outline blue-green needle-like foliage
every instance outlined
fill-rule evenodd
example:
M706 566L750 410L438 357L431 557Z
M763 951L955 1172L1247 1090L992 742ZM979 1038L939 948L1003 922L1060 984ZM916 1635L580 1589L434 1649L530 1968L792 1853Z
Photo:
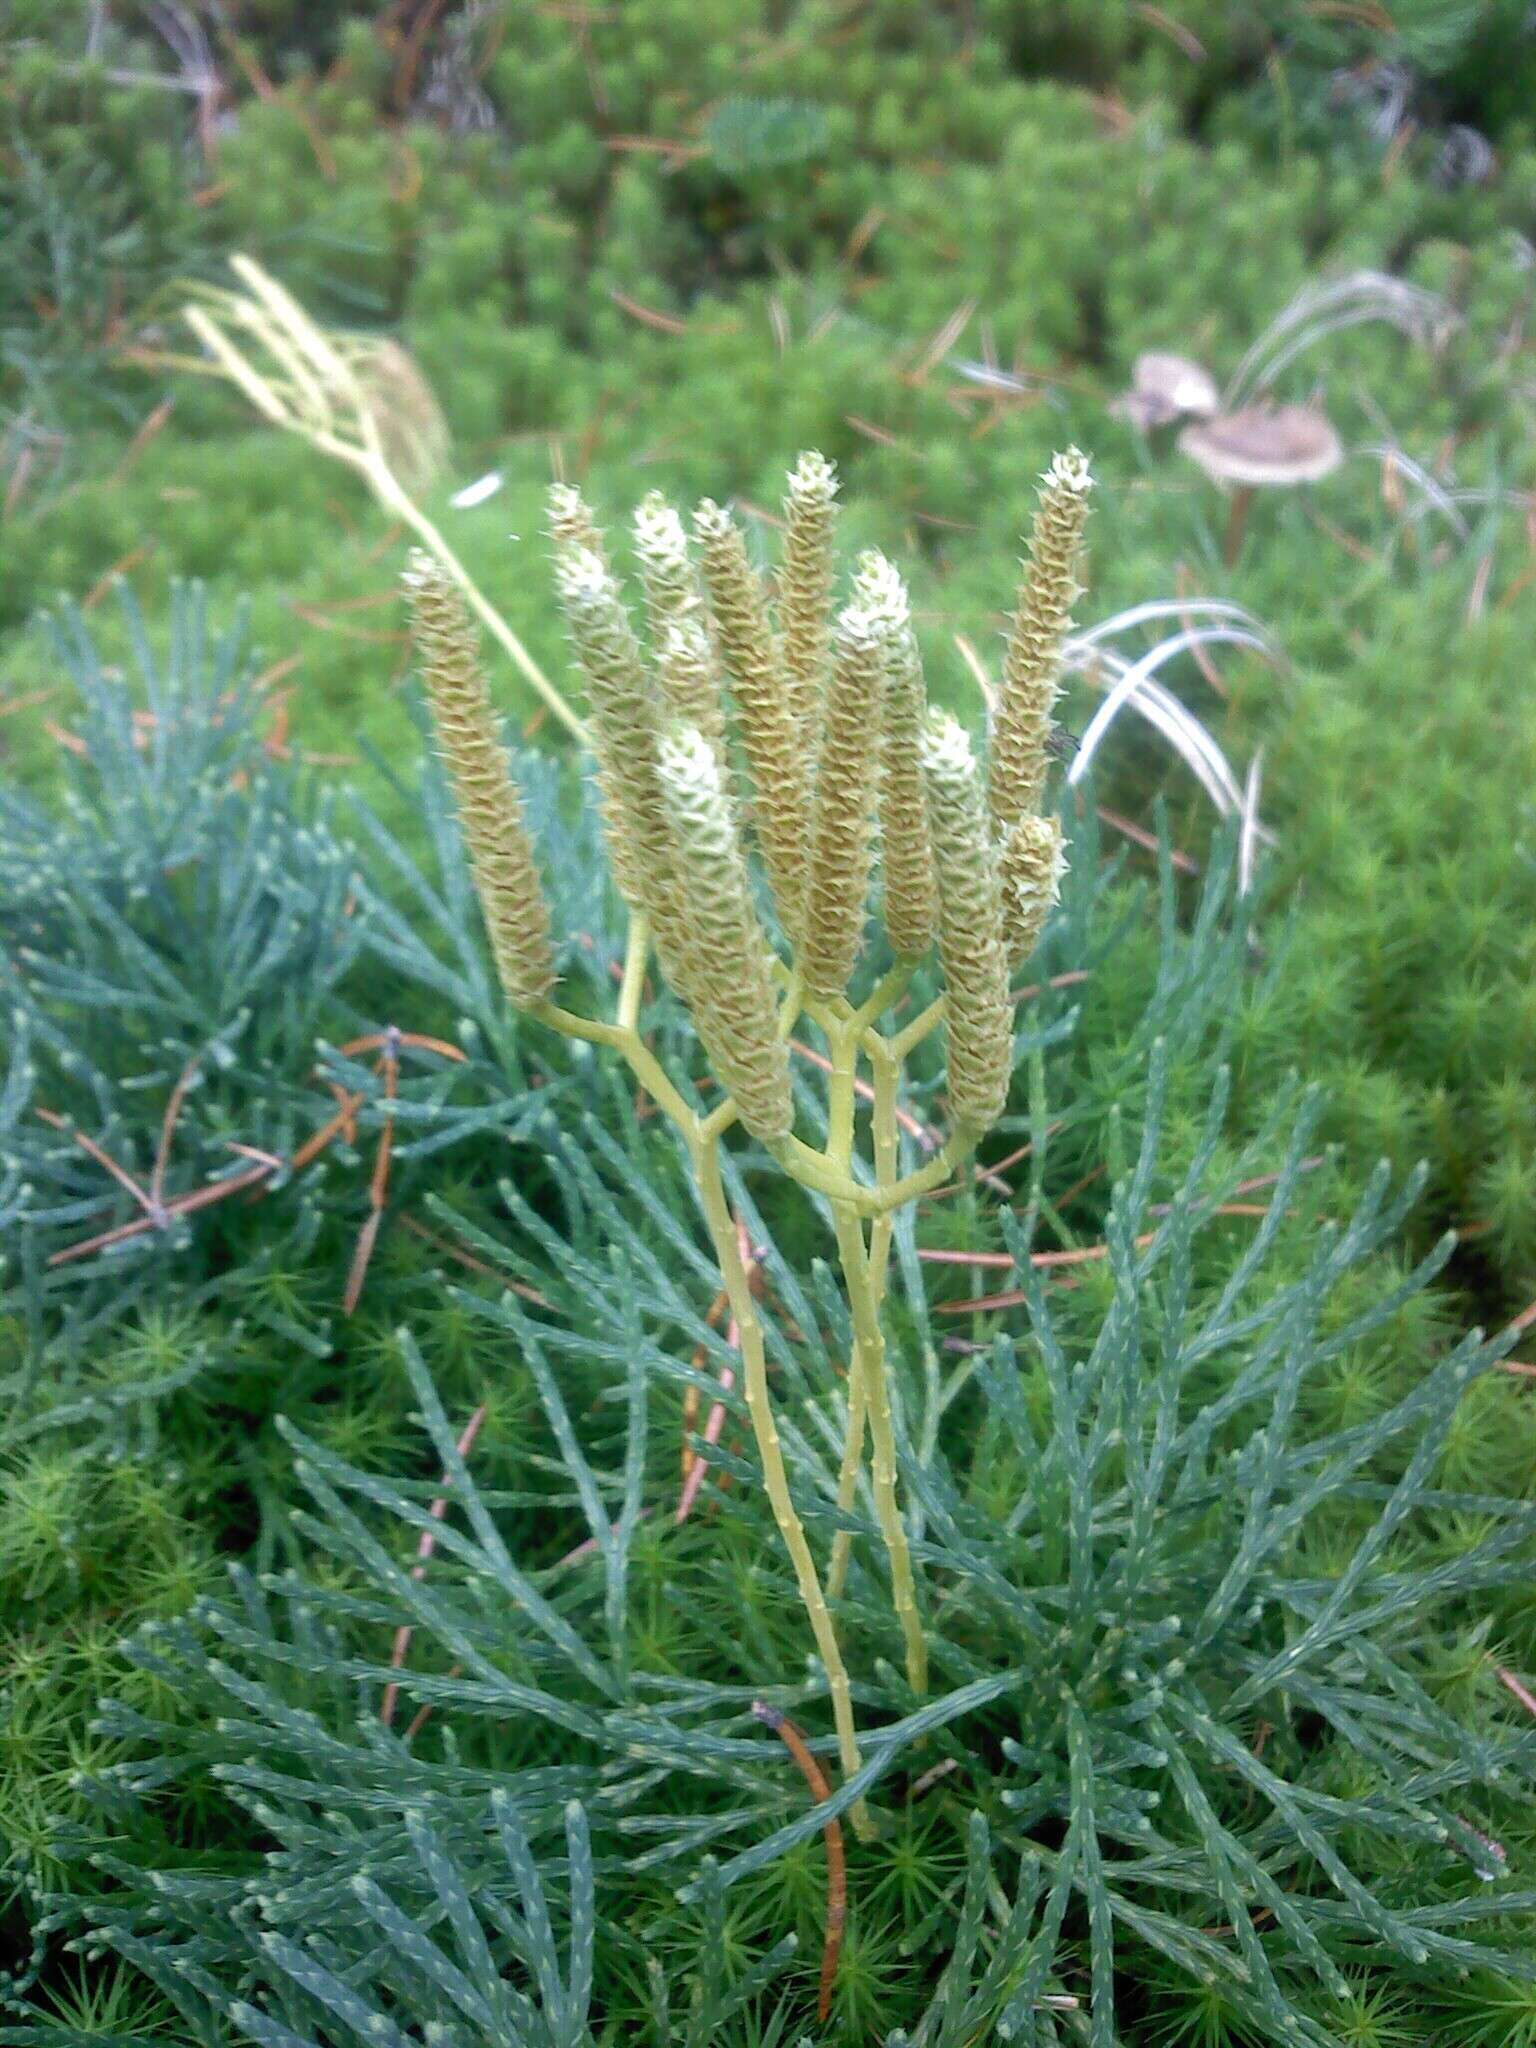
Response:
M1450 1712L1425 1658L1467 1600L1501 1599L1527 1579L1536 1509L1444 1487L1436 1479L1457 1405L1495 1353L1468 1337L1365 1423L1331 1430L1311 1420L1313 1390L1335 1361L1380 1337L1442 1261L1341 1311L1336 1299L1398 1227L1414 1191L1378 1184L1336 1225L1319 1224L1305 1194L1315 1104L1281 1105L1261 1154L1282 1159L1259 1221L1221 1281L1201 1272L1198 1238L1253 1158L1221 1154L1226 1089L1220 1081L1182 1170L1160 1167L1171 1046L1158 1045L1138 1145L1109 1207L1104 1281L1090 1303L1053 1291L1014 1235L1026 1321L912 1380L905 1475L932 1597L933 1699L903 1698L897 1632L876 1587L852 1587L859 1630L886 1642L861 1772L823 1810L785 1801L781 1756L752 1731L749 1682L720 1607L764 1586L731 1558L763 1513L746 1495L708 1538L672 1552L644 1527L648 1414L691 1370L663 1333L702 1331L683 1261L665 1265L639 1243L621 1154L607 1142L569 1147L558 1173L588 1228L566 1244L505 1191L531 1251L506 1272L541 1275L543 1303L481 1298L473 1308L533 1375L548 1426L546 1517L513 1549L508 1512L468 1469L416 1347L402 1355L444 1479L409 1485L361 1470L292 1430L317 1568L265 1587L241 1573L233 1596L139 1639L131 1658L193 1707L206 1732L108 1709L104 1728L136 1751L102 1783L110 1812L207 1773L272 1846L226 1874L146 1873L130 1851L107 1859L119 1889L97 1909L98 1936L146 1969L188 2015L229 2010L255 1968L267 2025L426 2020L443 1981L431 1944L470 1954L473 1931L451 1897L473 1898L517 1986L531 1975L545 2012L514 2040L568 2019L570 1971L598 1986L580 2041L647 2037L636 1948L707 1953L713 1888L790 1920L795 1852L862 1791L895 1816L921 1776L956 1774L935 1815L1024 1877L1002 1945L992 1913L980 1953L957 1906L908 1929L936 1960L957 1948L935 2002L897 1974L879 1988L884 2025L938 2025L963 2012L1017 2038L1055 2038L1054 2002L1070 1994L1106 2041L1125 2023L1126 1975L1218 1989L1238 2032L1323 2046L1361 1968L1432 2001L1470 1967L1518 1966L1533 1895L1499 1850L1536 1778L1536 1733L1500 1710L1491 1675L1475 1712ZM769 1270L806 1338L785 1343L785 1442L808 1500L834 1485L831 1353L790 1273L769 1249ZM533 1883L504 1830L510 1812L575 1924L569 1973L554 1941L519 1937ZM402 1618L415 1632L401 1697L426 1724L411 1742L355 1710L389 1680L389 1629ZM349 2014L334 2004L387 1923L396 1930L389 1972ZM658 1663L645 1619L658 1595L692 1620ZM879 1841L853 1859L854 1898L889 1882ZM908 1303L918 1364L935 1311L914 1273ZM425 1580L400 1562L429 1527L439 1552ZM774 1692L813 1726L825 1710L799 1682ZM1472 1516L1479 1528L1425 1551L1433 1527ZM497 2038L458 1991L467 2043ZM238 1759L213 1739L216 1715L242 1730ZM612 1420L580 1413L606 1380ZM428 1494L445 1484L456 1507L437 1523Z
M1204 1999L1231 2039L1328 2044L1362 1997L1411 1997L1429 2039L1468 1981L1514 1984L1529 1962L1525 1861L1536 1744L1469 1621L1526 1643L1535 1509L1452 1469L1457 1417L1497 1382L1497 1346L1446 1337L1428 1303L1447 1248L1410 1273L1386 1252L1416 1193L1379 1175L1357 1201L1314 1149L1318 1103L1291 1090L1245 1139L1232 1133L1231 1074L1215 1061L1251 971L1219 870L1183 932L1170 869L1153 919L1132 904L1117 932L1085 831L1047 944L1089 965L1128 1020L1091 1054L1066 991L1024 1012L1020 1127L1038 1148L1017 1212L977 1194L949 1216L950 1242L1008 1255L995 1306L965 1307L969 1275L918 1259L930 1227L898 1229L893 1333L912 1544L929 1588L930 1697L908 1693L871 1500L861 1495L843 1624L857 1655L866 1762L823 1809L809 1804L750 1705L765 1695L825 1743L826 1688L802 1663L798 1606L751 1475L724 1337L705 1320L712 1266L680 1177L611 1076L578 1074L533 1133L542 1178L505 1172L424 1205L432 1229L488 1271L438 1283L436 1314L463 1320L479 1380L436 1358L440 1324L380 1343L376 1371L419 1431L359 1457L328 1429L322 1405L277 1426L299 1484L288 1552L129 1643L133 1691L102 1708L80 1825L55 1844L57 1933L146 1976L196 2039L225 2026L258 2043L416 2041L687 2045L797 2040L811 2024L822 1909L820 1829L862 1794L885 1827L849 1858L853 1918L825 2038L962 2048L981 2031L1026 2041L1128 2040ZM835 1520L847 1314L827 1277L758 1205L751 1149L732 1158L732 1197L762 1261L783 1446L808 1527L825 1537ZM705 1512L672 1528L677 1409L689 1390L727 1405ZM1069 1236L1077 1148L1112 1165L1096 1249L1065 1286L1032 1260L1046 1225ZM392 956L425 983L473 923L463 907L430 936L390 939ZM196 1815L214 1854L170 1849L164 1813ZM472 1453L457 1442L470 1399L490 1403ZM1373 1361L1374 1398L1340 1409L1362 1361ZM1151 973L1126 982L1122 963L1152 930ZM1258 1180L1257 1214L1225 1213Z
M419 860L360 811L352 846L304 822L302 788L254 740L233 651L200 659L190 607L174 659L144 663L156 728L126 718L78 639L86 748L71 809L7 800L26 928L7 932L21 1006L3 1090L9 1246L0 1560L26 1600L6 1637L12 1728L0 1785L31 2006L23 2037L60 2047L77 1967L168 2037L365 2041L447 2026L461 2042L782 2043L811 2026L825 1901L818 1812L749 1708L766 1696L824 1743L828 1705L760 1499L681 1160L604 1063L525 1042L499 1002L445 788L429 773ZM1532 1513L1517 1496L1531 1429L1518 1389L1429 1293L1445 1252L1413 1274L1389 1251L1413 1190L1358 1190L1318 1145L1315 1100L1251 1101L1260 1020L1295 951L1255 967L1218 858L1186 917L1170 858L1149 900L1106 863L1087 808L1033 972L1089 974L1094 1004L1049 986L1019 1010L1018 1075L996 1153L1034 1142L1011 1209L980 1185L897 1225L890 1341L909 1538L928 1591L932 1695L909 1696L871 1497L853 1502L854 1563L841 1610L867 1732L862 1792L885 1826L849 1856L851 1914L826 2037L964 2048L984 2028L1136 2039L1214 2012L1220 2040L1331 2041L1358 2007L1408 2005L1433 2041L1481 1985L1491 2010L1522 1995L1532 1741L1493 1666L1529 1662ZM225 1140L285 1152L334 1102L310 1078L313 1044L392 1019L459 1038L471 1056L453 1082L401 1080L398 1195L355 1319L336 1309L364 1196L346 1163L57 1267L52 1252L135 1214L132 1199L31 1109L40 1091L142 1177L155 1157L168 1084L222 1025L237 1055L185 1098L166 1195L227 1171ZM727 1161L732 1200L763 1263L765 1325L785 1457L813 1541L834 1533L849 1328L817 1222L775 1196L749 1145ZM619 948L587 814L551 770L522 765L556 908L566 986L598 1000ZM345 876L352 948L306 992L283 974L315 934L282 908ZM679 1413L689 1396L727 1411L696 1513L674 1528ZM643 1021L678 1073L693 1057L685 1013L658 990ZM159 1030L113 999L152 949ZM936 1049L915 1059L910 1102L921 1118L944 1078ZM1006 1259L982 1281L919 1250ZM217 1544L250 1553L217 1597ZM352 1060L324 1067L342 1087L378 1084ZM359 1111L361 1152L383 1116L376 1094Z

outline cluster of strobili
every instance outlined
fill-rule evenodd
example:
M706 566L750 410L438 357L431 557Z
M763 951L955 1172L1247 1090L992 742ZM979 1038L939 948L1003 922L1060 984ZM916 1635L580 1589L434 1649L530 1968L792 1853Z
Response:
M719 1171L718 1140L738 1120L791 1177L829 1202L855 1336L837 1503L846 1524L870 1438L872 1487L914 1693L925 1691L927 1660L919 1597L900 1510L881 1318L894 1214L965 1161L1005 1107L1012 1061L1011 963L1032 951L1059 888L1061 827L1042 810L1052 722L1091 482L1084 457L1069 450L1045 474L982 772L963 727L926 706L923 669L903 579L876 551L859 557L848 603L834 611L836 472L818 453L803 454L788 478L782 560L770 587L728 511L706 499L686 527L660 493L647 496L633 518L649 650L643 648L591 512L573 487L557 483L548 499L558 592L590 707L585 736L596 758L610 868L630 915L627 959L614 1017L594 1020L557 1005L557 951L538 868L461 591L433 557L414 554L407 576L418 653L500 980L510 1001L544 1026L617 1051L685 1140L738 1333L749 1409L771 1504L826 1671L844 1773L860 1764L847 1674L832 1613L849 1565L847 1526L835 1536L825 1589L792 1498L768 1392L762 1329ZM641 1036L637 1020L651 952L689 1013L725 1097L707 1114L690 1105ZM951 1138L922 1168L899 1174L897 1113L903 1066L912 1049L943 1024ZM788 1041L802 1016L824 1033L828 1063L826 1143L811 1147L795 1135ZM892 961L858 1003L849 994L865 950L878 838L882 919ZM905 1025L880 1030L936 942L945 991ZM854 1157L859 1063L870 1066L871 1161ZM749 813L777 934L764 925L746 858Z

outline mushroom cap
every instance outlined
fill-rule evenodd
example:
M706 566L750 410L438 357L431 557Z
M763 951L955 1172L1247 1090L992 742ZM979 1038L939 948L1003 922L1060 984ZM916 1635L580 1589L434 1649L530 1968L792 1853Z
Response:
M1148 404L1160 404L1168 409L1170 416L1179 414L1208 417L1218 412L1220 400L1215 381L1207 369L1196 360L1174 353L1148 350L1136 357L1132 372L1133 393Z
M1317 407L1295 404L1278 406L1255 405L1188 424L1179 434L1178 447L1216 481L1247 486L1286 486L1319 480L1338 466L1344 453L1335 429Z
M1146 351L1137 356L1132 367L1132 388L1115 401L1112 409L1144 430L1166 424L1179 417L1208 417L1219 410L1219 395L1213 378L1203 365L1188 357L1164 351Z

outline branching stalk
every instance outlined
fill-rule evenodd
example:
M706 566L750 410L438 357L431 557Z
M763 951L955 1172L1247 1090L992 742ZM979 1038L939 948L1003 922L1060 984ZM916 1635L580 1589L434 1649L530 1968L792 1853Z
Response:
M897 1499L894 1431L879 1301L869 1271L869 1256L860 1219L844 1205L834 1205L840 1258L854 1324L855 1342L872 1446L872 1475L876 1512L891 1569L894 1606L904 1636L908 1680L914 1693L921 1697L927 1689L927 1648L917 1603L915 1582L905 1530Z
M893 1054L890 1041L871 1031L864 1040L871 1059L874 1098L873 1125L876 1193L888 1195L895 1182L898 1157L897 1096L900 1062ZM846 1434L837 1495L837 1508L845 1517L854 1505L865 1437L868 1381L857 1346L850 1364ZM871 1224L868 1265L877 1316L884 1299L895 1211L891 1206L875 1216ZM851 1554L851 1531L841 1528L835 1533L828 1575L828 1596L834 1603L842 1597Z
M834 1625L805 1532L793 1502L769 1394L763 1336L720 1175L717 1144L695 1144L694 1163L701 1203L738 1331L746 1397L764 1473L764 1485L779 1532L787 1551L828 1679L841 1766L846 1778L860 1767L849 1680ZM873 1832L867 1809L861 1800L850 1812L855 1830L865 1839Z

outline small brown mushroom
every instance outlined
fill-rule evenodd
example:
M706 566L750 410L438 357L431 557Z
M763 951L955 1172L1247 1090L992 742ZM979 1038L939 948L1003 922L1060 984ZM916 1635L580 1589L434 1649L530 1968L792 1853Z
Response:
M1223 555L1229 564L1235 559L1253 492L1256 488L1285 487L1318 480L1332 472L1344 457L1337 431L1315 405L1255 405L1188 424L1178 436L1178 447L1217 482L1234 486Z
M1132 389L1115 402L1113 410L1144 430L1160 426L1182 417L1207 418L1219 409L1219 395L1212 375L1195 360L1170 352L1148 351L1137 356L1132 367Z

